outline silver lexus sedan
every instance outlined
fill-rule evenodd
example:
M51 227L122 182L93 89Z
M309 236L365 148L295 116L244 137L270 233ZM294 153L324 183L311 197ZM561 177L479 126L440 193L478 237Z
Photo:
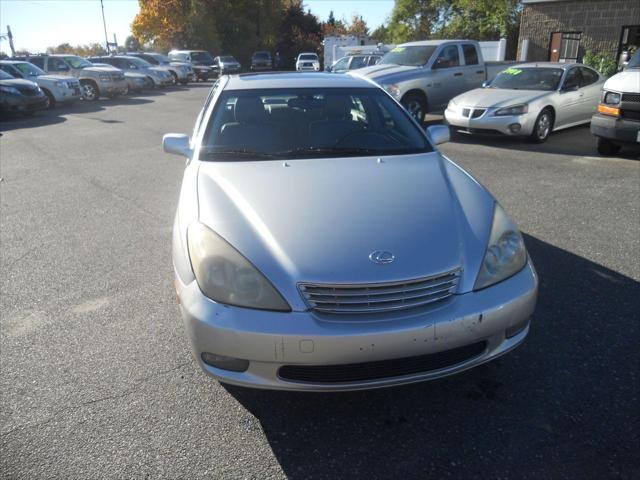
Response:
M491 83L482 88L472 90L451 99L445 112L445 120L453 129L467 133L494 134L503 134L511 136L527 136L535 143L545 142L552 131L558 130L590 122L599 102L604 79L598 72L581 64L544 63L518 65L508 68L497 75Z
M525 341L537 299L537 277L518 228L491 194L476 180L437 150L436 145L448 140L448 127L435 125L425 132L388 93L366 79L322 73L280 73L223 76L214 85L197 119L193 135L168 134L163 137L163 150L188 158L173 228L173 260L178 301L196 360L205 372L223 382L256 388L323 391L374 388L428 380L460 372L503 355Z

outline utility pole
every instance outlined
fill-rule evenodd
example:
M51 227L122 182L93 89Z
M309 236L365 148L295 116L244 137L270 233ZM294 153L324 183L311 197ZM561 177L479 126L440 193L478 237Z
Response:
M0 39L4 39L4 38L8 39L12 57L15 57L15 50L13 42L13 38L11 30L9 25L7 25L7 33L5 34L0 34Z
M107 33L106 22L104 13L104 9L103 0L100 0L102 15L104 30L107 53L110 53L110 47L108 38Z

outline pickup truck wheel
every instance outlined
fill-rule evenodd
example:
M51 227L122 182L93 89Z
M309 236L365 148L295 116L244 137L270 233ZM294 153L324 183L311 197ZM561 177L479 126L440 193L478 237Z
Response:
M413 93L409 93L402 98L401 103L410 115L416 119L418 123L422 125L427 110L427 106L426 102L420 95Z
M81 81L81 85L83 93L83 98L88 101L94 101L98 100L99 96L99 91L97 85L92 81L86 80Z
M608 139L600 137L597 137L597 150L599 154L605 156L614 155L620 152L621 146L616 144L612 142Z
M552 112L548 109L544 109L539 115L536 120L530 139L534 143L542 143L546 141L552 131L553 127L554 118Z

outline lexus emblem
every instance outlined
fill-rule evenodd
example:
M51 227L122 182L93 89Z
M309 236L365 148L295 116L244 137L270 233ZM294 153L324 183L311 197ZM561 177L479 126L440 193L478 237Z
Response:
M369 259L374 263L382 265L391 263L395 260L395 256L390 252L388 251L376 250L369 255Z

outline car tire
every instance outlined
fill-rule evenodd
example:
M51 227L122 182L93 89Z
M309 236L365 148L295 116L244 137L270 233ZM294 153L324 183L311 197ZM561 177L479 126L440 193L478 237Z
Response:
M97 101L99 98L99 91L98 87L96 83L90 80L83 80L80 82L83 93L83 99L89 101Z
M597 137L597 150L600 155L607 156L614 155L620 152L621 146L614 143L610 140L602 137Z
M554 115L550 109L547 108L542 110L535 121L533 130L530 136L530 141L533 143L543 143L546 141L553 130L554 119Z
M52 109L56 106L56 102L54 97L49 90L45 89L42 89L44 94L46 95L48 100L45 108L48 109Z
M425 99L420 95L416 93L408 93L402 98L400 102L410 115L421 125L423 124L424 120L427 110L427 103Z

